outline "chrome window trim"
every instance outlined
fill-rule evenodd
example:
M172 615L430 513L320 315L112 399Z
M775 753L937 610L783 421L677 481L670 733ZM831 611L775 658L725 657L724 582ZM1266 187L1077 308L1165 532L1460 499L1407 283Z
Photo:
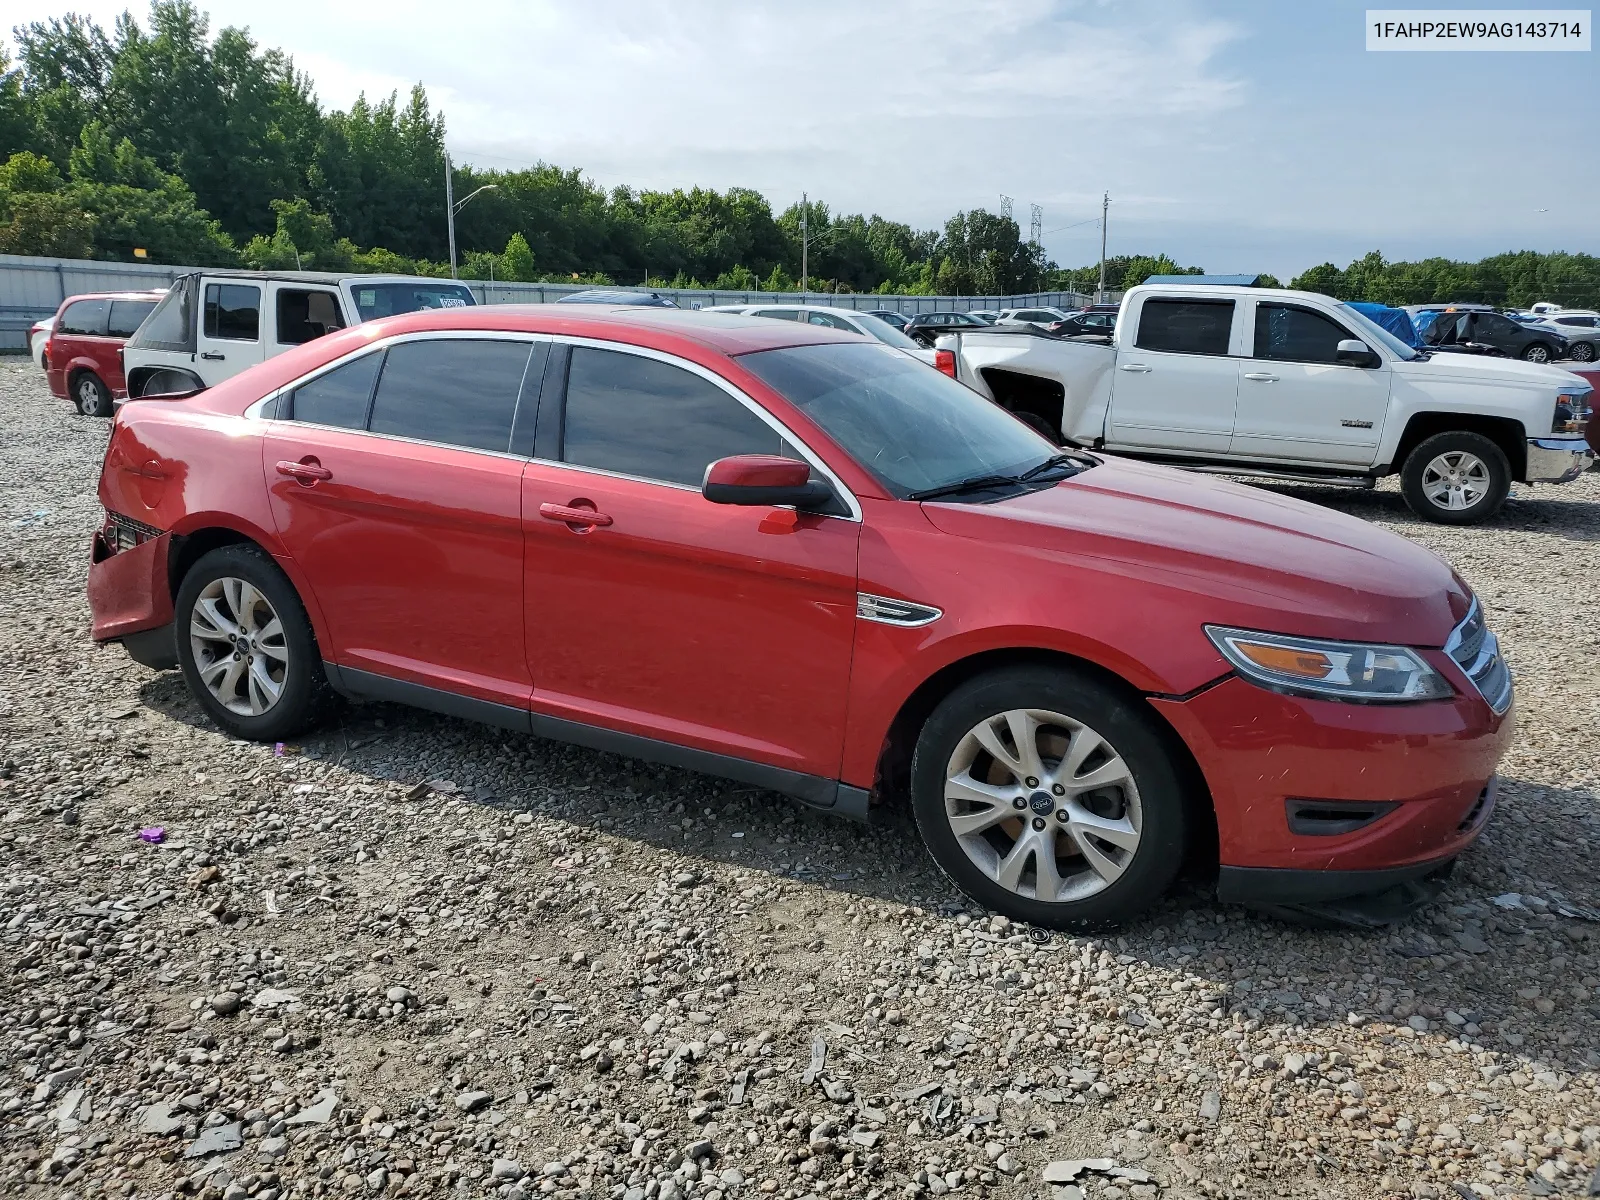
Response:
M780 435L815 470L828 480L848 509L850 515L817 514L862 523L863 513L858 499L833 470L783 422L726 379L699 364L653 348L583 336L520 331L472 330L416 331L377 339L287 382L247 407L243 415L249 419L277 421L375 438L513 458L603 476L699 493L699 487L632 475L546 458L525 456L350 428L264 416L262 410L290 392L365 355L405 342L442 339L541 342L630 353L689 371L721 389Z

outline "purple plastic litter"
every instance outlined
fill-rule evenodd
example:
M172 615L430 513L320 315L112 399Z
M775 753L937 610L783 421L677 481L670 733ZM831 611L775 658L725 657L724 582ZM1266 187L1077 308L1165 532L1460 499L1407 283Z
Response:
M140 829L139 838L146 843L158 844L164 841L165 831L163 827L148 827Z

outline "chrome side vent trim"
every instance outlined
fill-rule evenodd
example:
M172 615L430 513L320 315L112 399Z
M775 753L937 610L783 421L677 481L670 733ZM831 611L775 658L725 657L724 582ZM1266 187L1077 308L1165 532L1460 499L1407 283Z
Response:
M1478 601L1475 597L1467 615L1452 633L1444 648L1446 653L1457 663L1496 713L1504 713L1510 706L1513 694L1512 676L1500 652L1497 637L1488 630L1485 616Z
M942 611L934 607L892 598L863 593L857 593L857 615L859 619L903 627L920 627L931 623L943 616Z

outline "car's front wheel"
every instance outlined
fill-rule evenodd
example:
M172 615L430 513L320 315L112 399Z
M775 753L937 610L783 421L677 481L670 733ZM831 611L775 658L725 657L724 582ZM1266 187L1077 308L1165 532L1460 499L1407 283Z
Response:
M1184 859L1188 823L1180 774L1152 718L1129 699L1086 674L1049 666L1009 668L980 676L955 689L927 719L912 757L912 805L919 829L936 863L969 897L1013 919L1044 927L1087 930L1123 922L1157 900L1172 882Z
M113 405L111 393L104 383L93 372L85 371L76 376L73 387L75 405L83 415L94 417L107 417L112 415Z
M1569 357L1574 361L1587 363L1594 361L1596 354L1595 345L1591 342L1578 341L1573 343L1569 351Z
M1512 474L1505 453L1497 444L1481 434L1461 431L1437 434L1424 440L1409 454L1401 470L1401 490L1408 506L1419 516L1440 523L1465 525L1487 520L1500 510L1509 492Z
M332 699L306 611L289 580L264 552L255 546L229 545L202 555L185 576L175 600L177 645L181 669L191 693L214 722L234 736L257 741L276 741L298 734L322 718Z

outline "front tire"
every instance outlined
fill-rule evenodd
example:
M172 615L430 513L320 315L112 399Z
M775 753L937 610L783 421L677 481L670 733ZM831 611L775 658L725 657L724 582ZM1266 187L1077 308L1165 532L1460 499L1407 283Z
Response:
M1176 877L1184 858L1189 830L1180 773L1152 718L1128 698L1090 676L1067 669L1030 666L993 671L962 684L944 699L925 722L912 758L912 812L933 859L958 888L978 902L1013 919L1043 927L1084 931L1123 923L1156 901Z
M73 384L73 393L75 405L82 415L93 417L110 417L113 411L113 403L110 391L97 375L89 371L84 371L77 376Z
M325 716L332 699L308 616L290 581L262 550L252 545L228 545L204 554L186 574L175 600L176 639L180 666L191 693L215 723L232 736L257 741L279 741L304 731Z
M1595 345L1591 342L1580 341L1572 343L1568 356L1575 362L1589 363L1595 360L1596 352Z
M1510 490L1511 470L1504 451L1490 439L1474 432L1456 431L1432 435L1412 450L1401 470L1401 490L1408 507L1419 516L1438 523L1464 525L1477 523L1493 517L1502 507Z
M1549 363L1554 356L1551 347L1545 344L1536 342L1527 346L1521 354L1523 360L1534 363Z

